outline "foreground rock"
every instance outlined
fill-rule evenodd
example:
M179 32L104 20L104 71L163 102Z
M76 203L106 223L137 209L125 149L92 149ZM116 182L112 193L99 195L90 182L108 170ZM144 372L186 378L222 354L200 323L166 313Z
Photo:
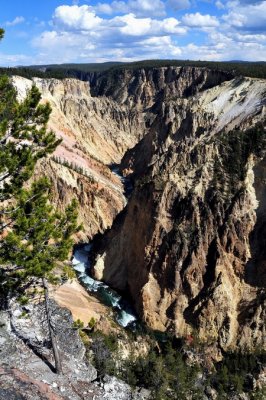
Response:
M120 399L127 400L132 399L133 393L129 386L120 381L99 386L97 382L97 372L93 366L86 361L85 348L81 340L77 329L73 329L73 320L69 311L58 306L55 302L51 300L52 316L52 322L56 333L59 350L63 366L63 375L60 376L54 372L52 355L47 328L45 312L43 303L20 306L14 300L11 306L12 318L5 312L0 312L0 400L8 400L79 400L86 399L90 400L111 399ZM134 397L138 400L147 397ZM115 392L113 388L118 388L119 392Z
M97 371L84 359L85 351L77 330L73 329L73 321L70 313L65 309L58 307L55 302L51 302L53 323L63 366L64 376L56 375L53 368L53 361L48 332L44 304L30 304L22 307L13 301L11 308L12 316L11 321L8 314L1 311L1 341L0 364L2 368L2 376L0 387L7 390L12 385L22 396L24 384L26 386L25 399L38 398L56 399L60 398L82 399L85 391L92 390L92 394L97 392L96 388L90 383L97 378ZM93 398L93 394L87 398Z

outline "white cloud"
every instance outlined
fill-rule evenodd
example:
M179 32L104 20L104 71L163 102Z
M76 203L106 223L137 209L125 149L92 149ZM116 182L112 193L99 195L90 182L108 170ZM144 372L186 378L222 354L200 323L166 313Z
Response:
M132 13L119 16L109 19L108 18L104 19L97 16L94 10L90 7L85 5L80 7L76 6L61 6L56 9L54 14L53 23L55 31L68 32L80 32L81 35L88 35L98 39L112 35L114 42L117 37L136 36L151 36L155 35L162 36L166 34L182 35L186 33L187 29L183 26L181 26L179 21L175 18L156 19L150 18L141 18Z
M33 58L25 55L23 54L8 54L0 53L1 65L10 66L17 65L22 65L29 64L33 63Z
M244 55L244 59L247 61L260 61L266 58L266 47L255 42L249 43L244 42L237 44L233 41L228 42L219 42L215 44L203 45L199 46L192 43L184 47L181 47L182 54L182 58L188 59L199 60L219 61L242 60Z
M26 19L22 16L18 16L14 18L15 19L11 21L7 21L5 24L7 26L14 26L24 22L25 20Z
M109 15L116 14L124 14L133 13L137 16L163 16L166 14L165 9L165 5L163 1L159 0L130 0L126 2L124 1L114 1L110 3L99 3L94 7L93 7L96 12Z
M224 3L223 3L219 0L218 1L217 0L215 4L218 9L225 9L225 7Z
M93 62L102 62L110 60L130 61L142 59L163 58L174 58L212 60L246 59L251 61L266 59L266 35L257 27L262 25L266 14L262 12L266 2L242 6L238 0L225 2L226 7L222 18L210 15L204 15L198 12L185 14L181 20L171 17L155 17L154 13L148 11L152 1L147 0L138 14L134 12L128 12L129 2L119 1L108 4L102 2L101 7L112 7L108 12L108 8L100 17L95 8L87 5L79 6L75 5L69 6L65 5L56 8L50 30L45 31L31 42L39 53L34 63ZM201 32L200 39L204 38L204 45L196 42L181 46L181 38L194 27ZM140 0L131 0L131 9L137 3L141 5ZM122 11L113 16L114 5ZM250 21L246 19L250 14ZM186 41L190 36L185 36ZM155 5L159 3L155 0ZM96 6L100 8L100 3Z
M32 45L41 52L39 59L49 59L49 62L67 62L79 59L85 61L125 60L127 61L142 58L160 58L175 57L181 55L181 50L175 42L174 38L178 36L183 35L187 32L187 28L181 25L180 21L173 17L161 19L145 18L141 18L131 13L111 18L100 18L96 15L95 10L88 6L60 6L55 11L51 31L45 31L32 41Z
M223 16L223 20L230 26L234 28L243 30L251 32L266 32L266 0L257 4L250 4L241 6L239 3L234 3L231 5L229 13Z
M47 63L47 57L50 63L57 63L70 62L76 59L78 55L80 61L87 62L102 62L110 60L129 61L141 59L177 57L181 54L181 50L172 40L169 36L152 36L147 38L141 37L131 37L130 44L126 41L120 41L118 40L109 42L100 40L95 42L88 40L87 36L69 32L65 33L58 33L54 31L52 32L46 32L39 38L35 40L34 45L38 47L41 51L36 63Z
M119 17L115 17L113 21L121 22L125 25L120 27L120 33L131 36L148 36L158 34L156 35L161 36L167 34L176 34L181 35L186 33L186 29L179 26L179 21L174 18L168 18L161 20L156 20L149 18L138 18L133 14L130 14Z
M152 57L155 58L166 58L170 56L175 57L180 56L181 54L181 49L173 43L170 37L168 36L164 36L158 39L158 37L151 37L138 42L139 47L142 48L143 53L148 55L148 54L152 53Z
M84 5L80 7L76 5L70 6L64 5L56 8L54 15L54 22L56 25L60 25L61 28L81 30L89 30L94 29L102 23L102 19L95 15L95 11L91 9L91 7Z
M185 14L182 19L183 23L188 26L193 27L216 27L220 24L219 23L218 19L214 16L210 16L209 14L203 15L198 12L197 13L191 14Z

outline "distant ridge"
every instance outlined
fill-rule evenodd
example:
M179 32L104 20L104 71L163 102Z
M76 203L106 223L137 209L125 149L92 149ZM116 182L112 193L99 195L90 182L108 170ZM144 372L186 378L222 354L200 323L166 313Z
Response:
M221 70L229 72L236 76L245 76L266 79L266 62L262 61L258 62L236 61L217 62L205 61L177 60L145 60L141 61L127 63L121 62L89 63L80 64L76 63L63 64L41 65L23 66L15 68L0 68L0 74L6 73L9 75L17 74L29 78L35 77L48 78L55 78L62 79L70 77L76 78L82 80L88 80L92 73L103 73L120 69L137 69L142 68L146 69L155 68L174 66L184 67L188 66L195 67L208 68L214 70Z

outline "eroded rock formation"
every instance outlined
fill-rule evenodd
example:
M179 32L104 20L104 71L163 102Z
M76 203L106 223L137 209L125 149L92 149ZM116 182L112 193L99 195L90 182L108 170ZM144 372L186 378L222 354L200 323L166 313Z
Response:
M52 107L52 111L49 126L62 141L52 156L38 164L35 176L48 175L53 183L52 200L59 208L64 208L72 198L76 197L80 205L79 210L79 216L85 231L79 235L79 240L87 240L97 233L102 232L110 226L118 212L122 210L125 205L125 198L123 192L123 186L117 176L111 172L109 166L120 162L125 151L136 144L145 132L145 124L142 114L118 103L108 98L93 98L90 93L90 87L88 83L72 79L62 81L54 79L50 80L35 79L31 81L20 77L13 77L13 82L17 90L19 99L24 98L28 90L34 82L41 92L43 102L49 101Z
M104 232L125 205L122 185L108 167L112 163L120 163L125 175L131 175L135 182L135 187L128 204L98 246L94 269L95 275L117 289L129 293L139 314L148 325L155 329L173 331L178 336L185 336L196 330L201 339L210 343L217 343L224 351L237 346L248 347L265 346L265 217L265 132L262 127L265 122L266 84L264 80L234 77L230 74L206 69L169 67L163 68L115 71L91 74L89 83L72 80L35 80L43 95L43 100L49 100L53 108L50 126L64 140L52 158L39 165L39 173L47 173L53 181L53 200L62 208L74 194L80 202L80 218L84 221L85 232L80 239L84 240L98 232ZM30 82L16 77L15 82L21 96Z
M196 79L190 84L191 71L187 71L183 79L177 80L171 96L161 96L155 105L157 114L148 133L132 150L128 151L122 162L125 173L132 172L135 182L135 188L126 210L103 240L94 267L96 276L99 264L103 280L115 288L129 292L139 313L147 324L154 329L174 331L177 336L185 336L196 330L201 340L211 343L217 343L224 351L238 346L252 348L258 346L266 347L265 334L265 193L265 122L266 82L247 78L236 78L207 89L208 74L204 75L205 83ZM186 81L190 90L183 89ZM258 128L254 128L258 122L263 124Z

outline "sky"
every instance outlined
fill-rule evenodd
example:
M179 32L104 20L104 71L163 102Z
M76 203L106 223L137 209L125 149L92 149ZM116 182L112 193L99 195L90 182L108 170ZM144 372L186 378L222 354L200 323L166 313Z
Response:
M82 63L116 61L131 61L149 59L180 59L221 61L228 60L266 61L266 1L249 0L101 0L1 0L0 25L6 32L4 40L0 44L0 66L7 66L77 62Z

